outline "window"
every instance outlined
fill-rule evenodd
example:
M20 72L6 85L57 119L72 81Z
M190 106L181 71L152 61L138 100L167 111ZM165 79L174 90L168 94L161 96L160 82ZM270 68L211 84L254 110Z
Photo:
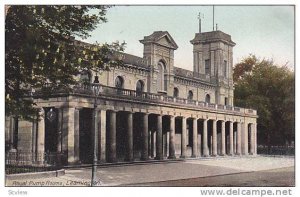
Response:
M225 97L224 105L228 105L228 99L229 98Z
M144 82L142 80L138 80L136 86L136 92L139 93L144 92Z
M178 88L175 87L174 89L173 96L175 98L177 98L179 96L179 92Z
M115 87L121 89L122 89L124 85L124 81L122 77L121 76L117 76L119 77L116 77L115 82Z
M206 60L205 61L205 74L210 74L210 60L208 59Z
M208 93L205 98L205 102L208 103L210 103L210 95Z
M188 100L193 100L193 92L190 90L188 93Z
M228 78L227 77L227 62L228 61L224 60L224 68L223 66L224 77Z
M159 62L158 65L158 70L157 85L157 90L160 91L164 91L165 87L164 74L165 69L164 68L164 64L161 62Z

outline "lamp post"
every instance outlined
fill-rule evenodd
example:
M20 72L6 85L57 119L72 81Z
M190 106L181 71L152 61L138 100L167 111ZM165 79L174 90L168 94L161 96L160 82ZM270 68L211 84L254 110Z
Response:
M93 125L94 135L93 152L93 156L92 173L91 186L95 186L96 181L97 163L97 131L96 133L97 129L97 99L100 92L100 86L98 78L98 76L95 76L94 83L93 81L92 87L95 98L94 101L94 108L93 112L94 120L93 122L94 126Z

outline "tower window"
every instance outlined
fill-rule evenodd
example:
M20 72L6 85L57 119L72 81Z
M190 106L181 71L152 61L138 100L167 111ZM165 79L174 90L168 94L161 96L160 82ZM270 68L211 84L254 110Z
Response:
M208 103L210 103L210 95L208 93L205 98L205 102Z
M178 88L175 87L174 89L174 93L173 94L174 98L177 98L179 96L179 92Z
M193 100L193 92L190 90L188 93L188 100Z
M224 60L224 68L223 69L224 73L224 77L227 77L227 62L228 61Z
M205 61L205 74L210 74L210 60L208 59L206 60Z

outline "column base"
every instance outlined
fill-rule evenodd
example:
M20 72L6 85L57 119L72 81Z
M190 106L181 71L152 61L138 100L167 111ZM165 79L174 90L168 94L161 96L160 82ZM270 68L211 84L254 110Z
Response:
M82 163L79 161L71 161L73 162L68 162L68 165L80 165Z
M140 158L141 161L145 161L149 160L149 158L145 158L144 157Z
M228 154L228 156L235 156L233 155L235 154L232 153Z
M194 155L191 155L191 158L196 158L198 156Z
M187 158L185 155L181 155L180 158L184 159Z
M153 159L158 160L162 160L165 159L161 156L162 157L157 156Z
M125 158L124 161L127 162L133 162L135 160L132 158Z
M226 154L222 153L224 154L220 154L220 156L226 156Z
M110 159L106 162L111 163L116 163L117 161L117 159Z
M214 154L210 156L214 157L217 157L219 155L216 154Z
M209 157L211 155L203 155L203 157Z
M176 159L176 156L169 156L168 159Z
M234 155L238 156L241 156L241 153L237 153Z

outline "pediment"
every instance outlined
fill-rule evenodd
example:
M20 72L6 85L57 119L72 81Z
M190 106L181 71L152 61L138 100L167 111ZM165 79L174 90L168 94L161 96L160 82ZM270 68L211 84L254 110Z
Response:
M169 48L176 50L178 47L174 40L171 36L167 31L156 31L151 34L152 35L146 36L145 36L143 40L140 40L140 42L144 44L149 43L153 43Z
M154 42L156 43L163 46L174 49L177 49L178 47L177 45L170 35L169 36L167 32L166 34L156 40L158 41Z

